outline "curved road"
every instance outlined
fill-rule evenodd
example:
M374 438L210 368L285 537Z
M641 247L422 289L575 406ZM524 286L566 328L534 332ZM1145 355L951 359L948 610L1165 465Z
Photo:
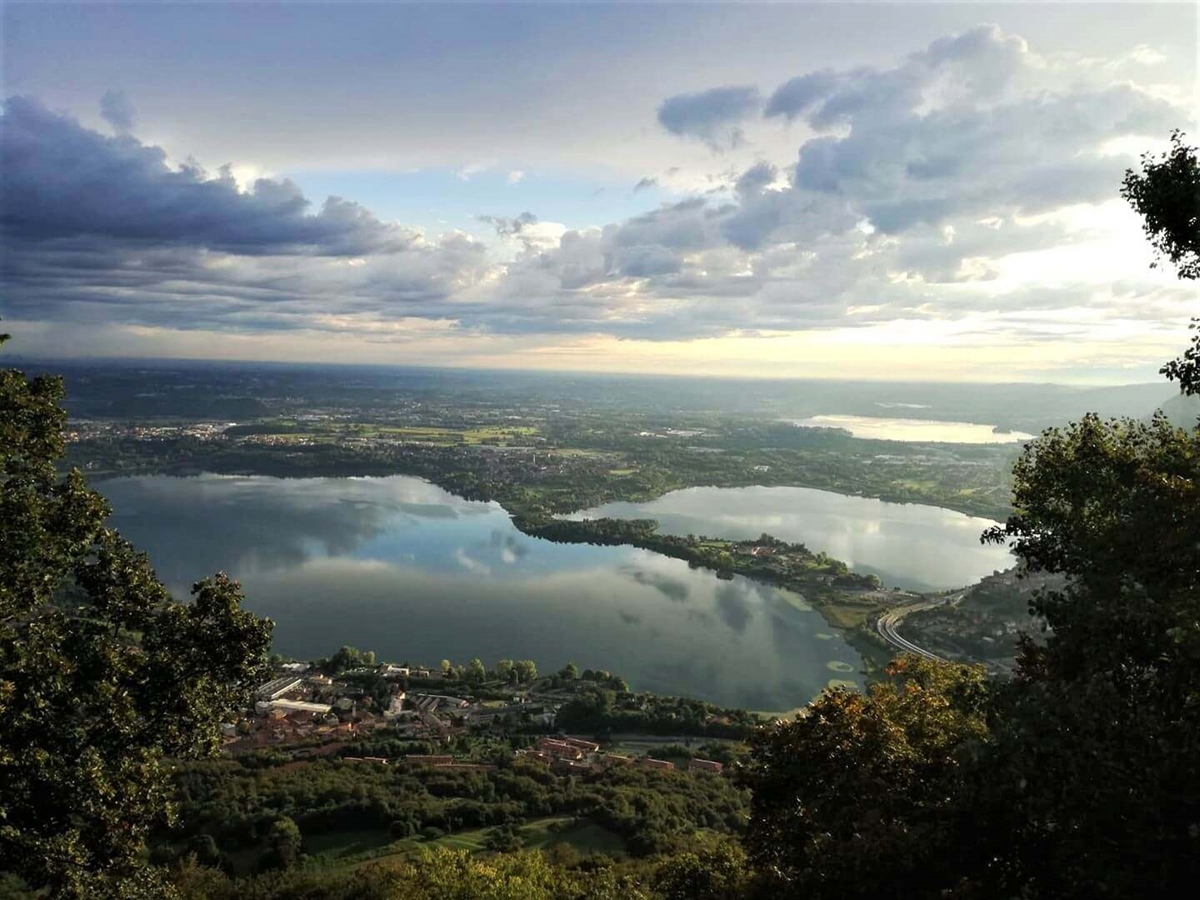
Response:
M906 652L913 653L933 661L946 661L942 658L918 646L899 635L896 630L905 616L913 612L934 608L957 598L961 594L945 595L887 611L880 615L876 621L876 629L878 634L892 645Z

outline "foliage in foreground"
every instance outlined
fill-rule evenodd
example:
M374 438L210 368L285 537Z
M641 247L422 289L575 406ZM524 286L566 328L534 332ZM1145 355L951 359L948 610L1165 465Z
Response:
M20 371L0 371L0 860L32 885L50 887L57 896L162 894L154 873L143 866L139 855L150 829L169 816L168 759L210 754L219 744L218 723L244 703L269 644L270 625L241 610L239 586L222 575L196 584L190 605L173 602L142 554L103 524L109 508L75 470L60 480L54 465L63 452L62 385L57 379L27 379Z
M758 738L744 781L755 790L746 842L752 864L777 898L1085 898L1189 895L1200 875L1200 429L1178 430L1160 414L1147 423L1086 418L1063 429L1052 429L1027 446L1014 471L1014 515L985 538L1010 544L1029 571L1061 576L1033 598L1031 609L1050 631L1044 644L1023 640L1014 679L985 686L970 670L905 659L865 697L829 691L793 722L779 724ZM1177 132L1171 153L1127 174L1122 193L1140 214L1157 251L1190 280L1200 275L1200 166ZM1187 395L1200 391L1200 335L1190 350L1163 370Z

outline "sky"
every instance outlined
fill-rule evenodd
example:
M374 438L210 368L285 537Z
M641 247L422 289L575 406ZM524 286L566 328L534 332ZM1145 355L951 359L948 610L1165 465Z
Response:
M1136 217L1118 196L1122 174L1146 152L1162 152L1173 128L1197 135L1200 28L1196 3L305 3L5 3L0 8L0 308L11 352L32 357L150 357L278 360L767 377L1111 383L1146 381L1186 344L1188 317L1200 314L1198 292L1155 261Z

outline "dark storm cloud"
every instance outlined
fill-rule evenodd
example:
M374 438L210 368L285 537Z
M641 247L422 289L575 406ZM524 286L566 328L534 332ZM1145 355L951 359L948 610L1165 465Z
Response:
M738 144L743 136L737 125L757 113L762 101L758 88L751 86L727 86L694 93L681 94L668 98L659 106L657 116L659 122L667 131L678 136L701 139L717 149Z
M85 128L72 118L49 111L32 97L12 97L5 102L0 144L0 166L5 174L0 191L0 222L7 237L45 240L80 237L159 244L187 245L245 255L289 253L338 256L353 256L405 247L412 235L382 223L358 204L330 196L317 214L310 213L310 202L292 182L258 179L250 192L242 193L227 167L212 178L192 162L173 169L161 148L145 145L130 136L107 137ZM110 92L105 98L106 115L115 126L128 119L126 105Z

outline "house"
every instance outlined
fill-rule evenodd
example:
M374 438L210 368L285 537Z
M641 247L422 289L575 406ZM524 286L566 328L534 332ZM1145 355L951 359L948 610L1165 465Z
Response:
M289 675L266 682L257 689L258 696L264 700L271 701L279 698L303 684L303 678Z
M331 712L331 707L325 704L288 700L273 700L268 705L268 709L272 712L280 709L284 714L293 713L305 713L322 716Z
M600 745L596 743L579 739L567 737L563 739L563 742L579 749L585 753L597 753L600 749Z
M403 706L406 699L406 694L403 690L392 694L388 706L383 714L386 719L393 719L399 716L403 711Z
M689 761L688 770L716 774L721 774L723 771L723 764L713 761L694 758Z
M562 741L551 738L541 738L536 745L538 750L556 759L576 760L583 756L583 752L579 748Z
M610 753L606 753L601 756L600 761L603 767L608 768L617 765L626 765L633 764L634 760L632 756L614 754Z

